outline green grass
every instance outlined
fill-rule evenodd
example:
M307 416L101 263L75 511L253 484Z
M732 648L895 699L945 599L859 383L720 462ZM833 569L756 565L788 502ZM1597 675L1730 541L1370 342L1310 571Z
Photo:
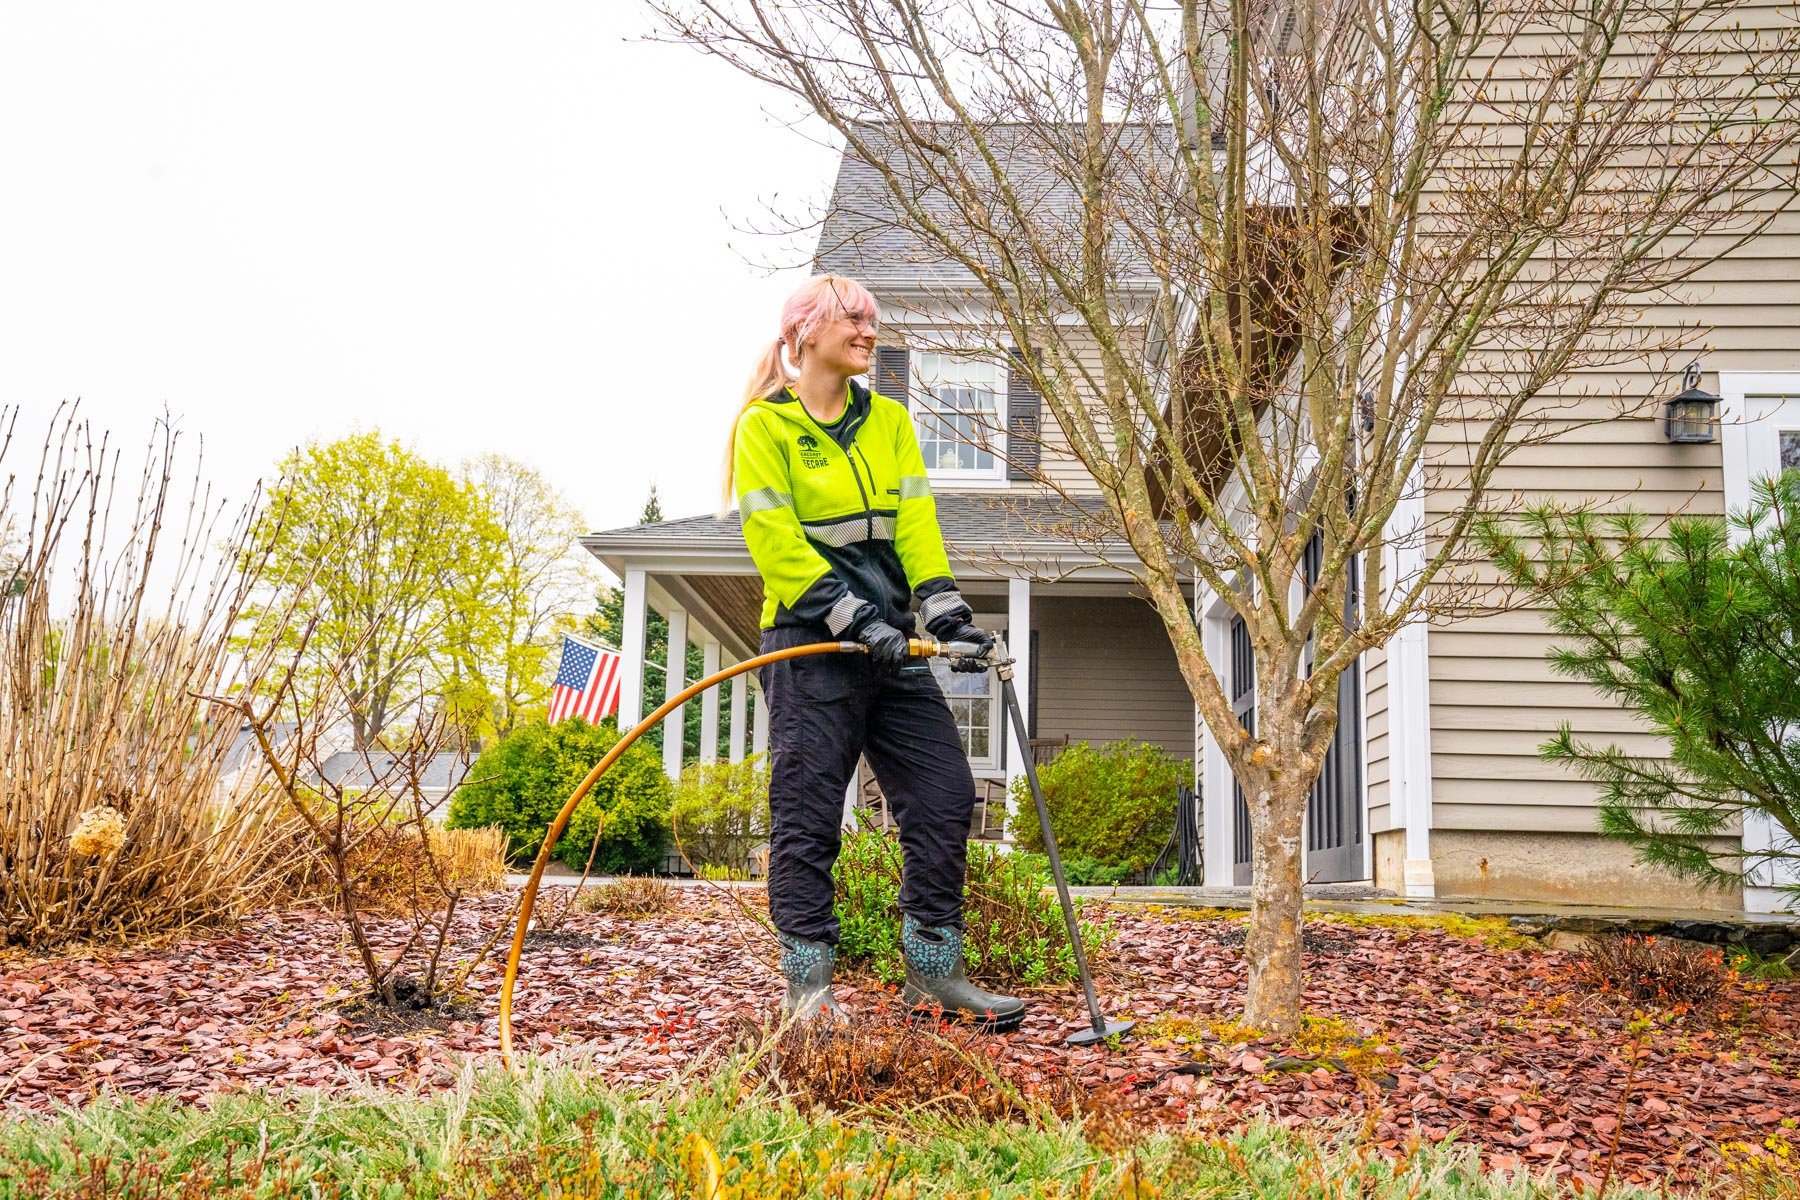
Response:
M207 1109L177 1103L101 1100L80 1109L0 1121L0 1197L229 1198L367 1197L390 1200L448 1197L709 1197L714 1200L815 1197L877 1199L1160 1196L1208 1196L1219 1200L1357 1196L1362 1200L1521 1200L1558 1194L1545 1180L1481 1174L1470 1150L1452 1145L1430 1146L1396 1162L1349 1138L1301 1135L1254 1123L1221 1140L1196 1133L1159 1133L1122 1145L1117 1130L1131 1122L1092 1121L1089 1128L1048 1117L1026 1124L984 1124L921 1111L813 1119L763 1090L744 1090L729 1066L704 1080L631 1094L605 1088L580 1064L531 1064L516 1078L496 1068L466 1073L448 1090L428 1095L370 1089L337 1094L240 1092L221 1096Z

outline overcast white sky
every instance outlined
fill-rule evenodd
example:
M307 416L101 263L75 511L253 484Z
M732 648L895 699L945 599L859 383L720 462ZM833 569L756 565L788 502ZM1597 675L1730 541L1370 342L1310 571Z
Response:
M764 114L784 100L690 50L637 41L649 24L637 0L535 0L528 4L358 2L290 4L8 3L0 16L0 404L22 405L21 433L32 447L58 401L80 397L87 417L136 446L166 404L189 440L204 435L208 476L239 497L294 444L375 426L447 464L491 448L539 467L599 529L633 522L653 481L671 517L713 510L725 427L754 358L774 335L779 302L805 271L770 275L753 262L804 262L805 253L733 227L828 194L837 156Z

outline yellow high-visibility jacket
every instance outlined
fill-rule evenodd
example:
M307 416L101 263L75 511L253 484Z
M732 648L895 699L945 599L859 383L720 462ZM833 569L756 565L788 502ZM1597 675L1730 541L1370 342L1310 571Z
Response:
M851 637L870 619L879 618L910 634L914 629L910 598L919 596L921 617L929 628L951 616L967 621L970 610L956 589L938 522L936 506L907 408L851 382L846 416L831 435L814 420L790 389L751 404L738 421L733 450L735 482L745 541L764 581L763 629L784 625L822 626L834 638Z

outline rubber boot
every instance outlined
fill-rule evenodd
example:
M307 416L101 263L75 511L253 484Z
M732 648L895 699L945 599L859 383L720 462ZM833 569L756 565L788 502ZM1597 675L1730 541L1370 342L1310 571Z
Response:
M797 1024L809 1024L822 1019L837 1021L846 1021L846 1015L836 1001L831 990L831 981L835 960L835 948L831 945L780 934L779 939L782 946L781 970L787 982L783 1019L792 1020Z
M1014 997L990 993L974 986L965 978L962 933L952 927L926 927L910 916L903 917L901 945L906 967L903 1001L914 1017L942 1017L974 1024L985 1032L1007 1032L1018 1028L1026 1011L1024 1002Z

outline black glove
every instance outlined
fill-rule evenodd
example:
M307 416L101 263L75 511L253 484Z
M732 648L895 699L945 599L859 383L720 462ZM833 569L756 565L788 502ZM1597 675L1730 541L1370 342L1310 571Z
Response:
M972 624L965 618L944 618L937 623L932 631L939 641L973 643L979 647L979 657L958 657L952 660L951 669L958 672L973 673L986 671L990 665L985 661L993 649L995 640L992 634Z
M877 616L864 620L854 632L854 637L868 648L869 657L877 672L888 675L897 675L909 656L908 639L903 633Z

